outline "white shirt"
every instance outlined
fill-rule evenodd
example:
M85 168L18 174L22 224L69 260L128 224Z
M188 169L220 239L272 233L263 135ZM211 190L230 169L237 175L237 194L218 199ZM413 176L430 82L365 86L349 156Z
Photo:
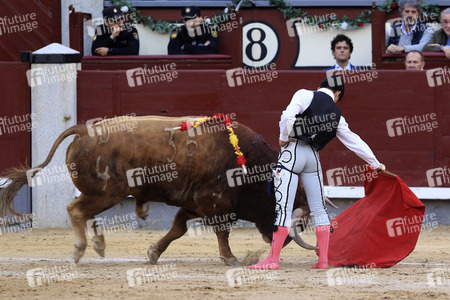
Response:
M282 141L288 141L291 132L296 119L295 116L304 112L312 102L314 95L313 91L302 89L294 94L290 103L282 113L280 123L279 121L280 135L279 139ZM343 116L341 116L337 129L336 136L345 146L374 168L377 169L380 165L374 154L367 144L356 134L350 130L348 124ZM334 95L331 90L325 88L321 88L317 91L323 92L330 96L334 100Z
M334 68L336 70L342 70L342 68L339 64L335 63ZM347 66L346 66L345 70L352 70L352 66L351 63L348 62Z

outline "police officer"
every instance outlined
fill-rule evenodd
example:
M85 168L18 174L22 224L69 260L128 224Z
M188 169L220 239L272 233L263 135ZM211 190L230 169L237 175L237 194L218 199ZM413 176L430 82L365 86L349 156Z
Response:
M172 32L168 46L168 54L213 54L217 53L218 45L218 35L217 31L202 22L202 20L199 7L187 7L182 9L182 14L184 25L176 29Z
M350 130L347 123L336 104L344 95L344 84L330 84L326 77L317 91L313 91L302 89L295 93L290 103L282 114L280 124L280 139L279 144L281 148L274 176L274 180L276 204L275 208L276 218L270 253L264 261L249 267L251 269L278 269L280 252L291 227L291 216L299 179L300 178L305 190L308 203L314 223L319 251L319 261L311 267L317 269L328 269L328 250L330 234L330 225L324 201L322 171L318 151L324 148L326 144L336 137L348 148L378 171L386 169L384 165L379 162L367 144L356 134Z
M137 31L134 27L131 22L125 22L123 13L118 6L111 6L103 9L104 23L96 28L96 33L93 38L92 49L92 55L98 55L102 56L111 55L139 55L139 37Z

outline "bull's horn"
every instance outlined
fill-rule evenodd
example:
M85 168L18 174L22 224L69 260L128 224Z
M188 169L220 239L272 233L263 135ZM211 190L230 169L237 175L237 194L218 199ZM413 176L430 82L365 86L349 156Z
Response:
M303 248L310 250L318 250L318 248L314 246L307 244L301 237L298 231L298 222L293 221L291 225L291 226L294 230L294 232L293 237L291 234L291 236L296 243ZM292 213L293 220L300 220L301 223L304 224L304 228L306 228L307 224L309 218L305 219L304 217L305 217L307 213L300 208L296 208Z
M338 208L329 198L325 196L325 202L332 207L336 209L338 209Z
M294 226L294 235L293 239L297 244L303 248L310 250L318 250L319 248L308 244L302 239L298 231L298 227L296 226Z

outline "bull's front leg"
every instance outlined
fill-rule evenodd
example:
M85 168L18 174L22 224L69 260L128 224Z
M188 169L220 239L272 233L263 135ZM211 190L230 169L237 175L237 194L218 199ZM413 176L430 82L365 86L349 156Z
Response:
M215 232L218 240L219 248L219 252L220 258L226 265L231 266L237 266L241 265L241 264L233 254L231 251L229 244L229 233L231 233L227 230L216 230ZM231 228L232 223L227 223L227 228Z
M190 213L181 207L175 216L172 227L166 235L156 243L150 246L147 252L151 264L156 264L160 256L167 248L171 242L183 236L187 231L187 226L186 222L190 219L194 218L199 216Z

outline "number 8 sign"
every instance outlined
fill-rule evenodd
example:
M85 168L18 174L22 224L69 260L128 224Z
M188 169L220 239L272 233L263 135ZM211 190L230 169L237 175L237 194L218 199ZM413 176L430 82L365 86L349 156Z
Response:
M267 65L274 61L278 54L279 50L279 37L273 28L268 24L262 21L252 21L247 23L243 27L243 64L249 67L259 67Z

